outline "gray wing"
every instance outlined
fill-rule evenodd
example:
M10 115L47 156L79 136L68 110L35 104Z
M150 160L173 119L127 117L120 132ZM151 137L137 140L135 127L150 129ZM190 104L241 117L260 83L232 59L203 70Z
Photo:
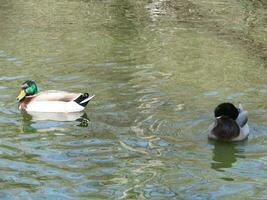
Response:
M243 110L240 110L240 112L237 119L236 120L237 124L242 128L248 121L248 112Z
M51 90L47 90L49 91L45 91L38 93L34 99L34 101L63 101L67 102L72 100L78 97L81 93L72 93L63 91Z

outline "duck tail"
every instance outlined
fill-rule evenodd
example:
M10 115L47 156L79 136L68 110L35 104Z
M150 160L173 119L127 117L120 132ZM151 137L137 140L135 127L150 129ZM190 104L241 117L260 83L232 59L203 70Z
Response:
M215 124L215 125L211 131L211 133L217 137L219 139L217 140L226 141L230 141L234 138L239 136L240 132L240 129L237 123L233 119L226 117L222 116L218 118L217 117Z
M88 103L95 95L91 95L91 97L88 93L84 93L82 94L75 99L74 98L74 102L75 102L81 106L86 107L86 106Z

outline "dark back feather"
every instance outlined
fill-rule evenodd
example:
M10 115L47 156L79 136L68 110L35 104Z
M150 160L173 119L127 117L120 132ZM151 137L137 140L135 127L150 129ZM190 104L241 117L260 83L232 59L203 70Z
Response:
M218 138L218 140L225 141L229 141L234 138L239 136L240 132L240 129L237 123L232 119L228 117L223 116L218 118L217 117L214 128L210 132Z

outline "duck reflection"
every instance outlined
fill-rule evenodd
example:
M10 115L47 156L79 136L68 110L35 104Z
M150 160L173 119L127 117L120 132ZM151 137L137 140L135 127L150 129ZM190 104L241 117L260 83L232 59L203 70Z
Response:
M87 114L84 112L65 113L55 113L37 112L26 112L28 113L23 113L23 117L27 119L31 118L31 121L55 121L64 122L75 121L81 118L85 118L88 119Z
M245 158L244 153L244 149L241 147L244 146L246 143L246 141L235 143L224 143L216 142L212 141L211 143L214 145L213 152L213 156L212 158L214 162L212 162L211 167L213 169L219 171L224 171L223 169L227 168L231 168L233 164L237 161L238 158Z
M76 121L78 122L77 126L83 127L87 127L90 121L86 113L85 112L69 113L48 113L28 112L23 112L22 114L23 118L22 123L22 131L25 133L34 133L38 130L46 131L57 130L65 129L65 125L64 122L72 122Z

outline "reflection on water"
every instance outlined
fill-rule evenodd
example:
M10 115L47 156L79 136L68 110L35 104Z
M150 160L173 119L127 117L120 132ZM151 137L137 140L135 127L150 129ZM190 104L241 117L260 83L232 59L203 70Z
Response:
M40 112L29 112L25 113L21 113L23 114L23 118L24 120L39 121L57 121L61 122L76 121L81 121L81 119L87 120L89 121L88 117L86 113L87 112L83 112L65 113L58 113Z
M214 162L212 162L211 167L211 168L216 170L219 171L224 171L225 168L230 168L234 165L238 158L245 158L244 153L244 149L242 148L247 142L226 143L216 142L212 142L214 146L213 151L212 149L213 154L212 159Z
M23 119L21 124L22 126L22 132L25 133L33 133L37 132L38 129L40 129L44 132L47 131L66 130L64 129L65 123L63 122L71 122L76 121L77 123L78 121L77 126L83 127L87 127L90 121L86 113L87 112L66 113L51 113L31 112L22 112Z

